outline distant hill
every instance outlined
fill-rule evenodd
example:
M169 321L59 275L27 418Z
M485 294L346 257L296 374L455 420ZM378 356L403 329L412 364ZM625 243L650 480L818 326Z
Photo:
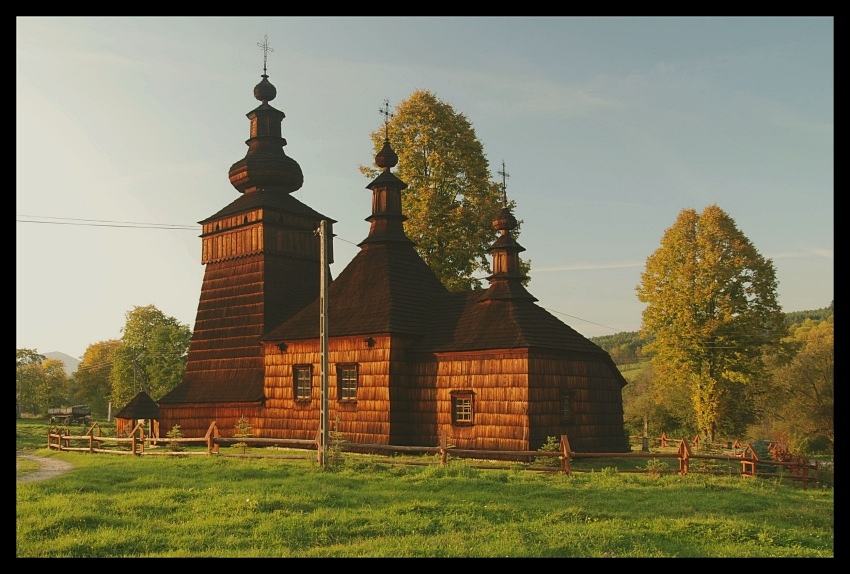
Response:
M69 375L73 374L76 370L81 361L78 359L62 352L46 352L41 354L48 359L55 359L63 362L65 366L65 372Z
M642 354L642 347L647 342L640 338L638 331L621 332L610 335L591 337L590 341L596 344L609 353L616 364L622 366L641 362L648 359ZM812 310L789 312L784 313L786 325L790 327L791 325L801 323L806 319L821 321L834 314L834 300L828 307Z

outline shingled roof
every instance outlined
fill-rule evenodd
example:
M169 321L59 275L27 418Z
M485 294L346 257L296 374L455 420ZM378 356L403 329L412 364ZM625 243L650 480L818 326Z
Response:
M263 189L244 194L211 216L198 223L203 224L227 216L237 214L261 207L271 207L286 212L315 218L319 220L324 219L334 223L336 222L319 213L290 195L271 189Z
M115 419L160 419L159 407L146 392L141 391L125 406L115 415Z
M328 291L329 336L338 336L377 333L421 335L427 330L431 311L435 297L448 292L433 272L421 258L410 243L368 243L362 245L360 252L330 285ZM319 301L317 300L290 320L263 336L263 341L274 342L317 338L319 334Z

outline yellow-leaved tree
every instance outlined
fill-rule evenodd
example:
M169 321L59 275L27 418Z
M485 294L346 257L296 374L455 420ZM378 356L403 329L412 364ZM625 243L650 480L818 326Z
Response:
M772 409L776 414L775 428L791 440L797 451L834 451L835 428L834 423L834 315L822 321L807 319L802 323L792 326L784 342L791 347L793 355L787 363L777 368L773 374Z
M738 386L758 382L764 375L763 352L778 343L784 331L784 317L776 298L777 281L772 261L762 256L736 225L733 219L716 205L710 205L699 215L693 208L681 211L674 225L665 231L659 248L648 258L637 289L638 299L646 305L642 317L641 335L653 341L643 349L649 353L660 384L670 386L686 386L691 396L697 425L713 443L719 424L727 418L741 419L740 409L747 405L723 400L725 395L743 397Z
M483 147L467 117L429 91L417 90L397 106L385 123L371 134L375 152L379 152L387 138L399 159L395 174L409 186L402 192L402 210L407 219L404 224L406 234L416 245L417 251L448 289L454 291L466 290L482 286L478 276L491 273L488 249L497 237L492 221L502 206L502 184L493 181ZM371 179L380 173L374 166L360 166L361 172ZM526 276L531 264L526 261L521 263ZM516 238L520 232L518 227L512 233Z

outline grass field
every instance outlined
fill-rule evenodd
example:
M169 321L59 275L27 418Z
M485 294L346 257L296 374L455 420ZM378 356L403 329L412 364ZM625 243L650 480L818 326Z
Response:
M615 471L611 468L568 476L520 470L478 470L459 460L444 467L388 464L369 457L346 454L340 467L323 471L310 461L216 456L172 457L140 457L47 451L44 421L21 421L17 424L18 450L72 462L76 468L67 474L41 482L16 484L16 556L23 557L834 557L834 489L826 488L796 489L775 480L722 476L665 474L659 477Z

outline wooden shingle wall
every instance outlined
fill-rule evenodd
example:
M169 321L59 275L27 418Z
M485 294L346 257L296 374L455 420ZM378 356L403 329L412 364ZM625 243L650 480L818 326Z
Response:
M537 448L544 443L548 436L558 437L562 434L567 434L572 448L578 452L623 452L628 450L623 428L623 417L620 381L614 375L606 362L582 355L568 356L533 353L529 359L530 377L530 407L529 412L532 448ZM560 401L562 392L570 392L571 421L567 424L561 424Z
M451 443L460 448L504 450L528 450L528 418L527 407L528 395L527 354L524 350L494 352L439 354L437 358L436 394L437 410L437 423L440 430L446 429ZM452 424L452 391L473 391L473 423L470 427Z
M211 422L215 421L221 436L226 437L232 437L235 431L234 427L242 416L251 424L257 426L261 421L263 416L260 403L183 403L177 404L160 405L161 417L160 422L161 436L165 436L175 424L180 424L180 430L185 437L203 437L209 429Z
M363 336L330 338L328 360L329 420L349 441L372 444L388 444L390 435L389 404L389 336L373 336L374 345L370 347ZM263 422L263 436L279 438L314 439L318 430L321 394L321 361L319 340L288 342L283 352L275 344L265 344L266 356L266 375L265 392L267 399ZM356 364L359 373L356 401L338 401L338 366ZM310 401L295 400L293 367L297 365L312 365L312 397Z

